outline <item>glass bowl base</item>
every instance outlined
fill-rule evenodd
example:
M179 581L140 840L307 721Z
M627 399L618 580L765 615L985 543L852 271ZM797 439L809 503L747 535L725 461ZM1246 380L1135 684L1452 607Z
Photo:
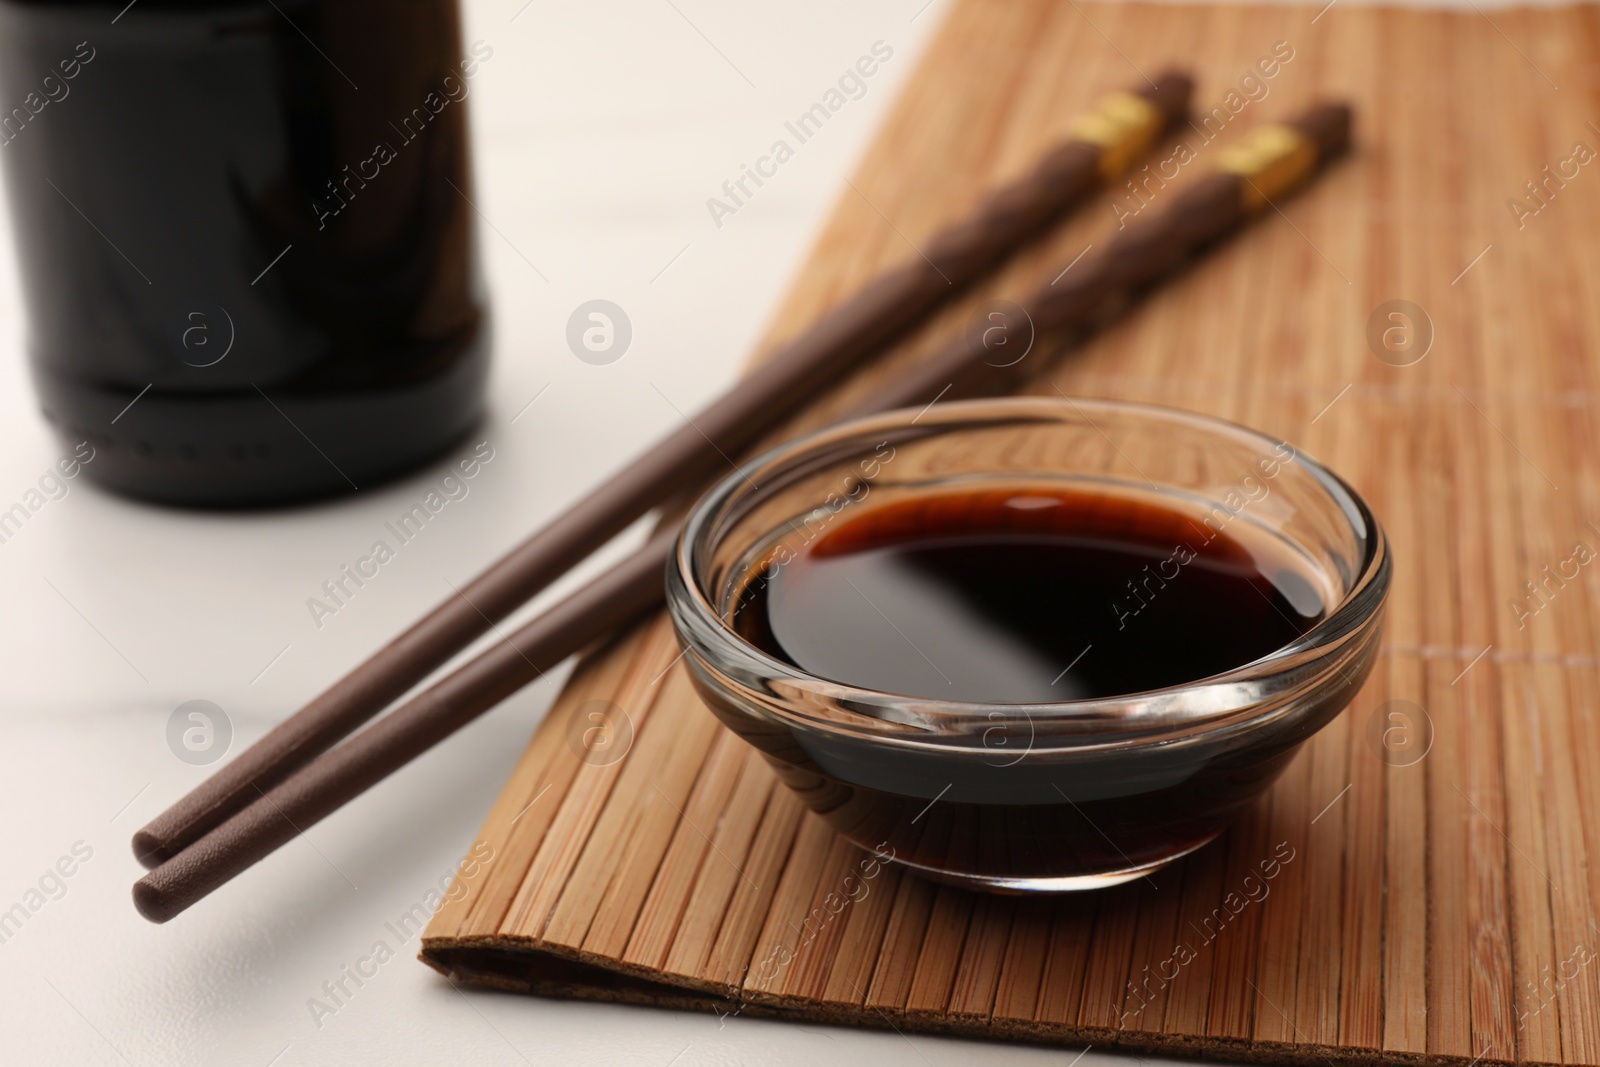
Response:
M1220 830L1205 839L1151 863L1114 870L1076 875L998 876L942 869L897 859L892 862L930 880L956 887L1004 895L1060 894L1109 888L1144 877L1205 846L1221 834Z

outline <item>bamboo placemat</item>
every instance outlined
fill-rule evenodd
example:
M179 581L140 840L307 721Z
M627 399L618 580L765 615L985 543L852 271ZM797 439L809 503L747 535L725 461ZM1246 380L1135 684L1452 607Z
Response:
M1219 145L1322 94L1358 102L1356 156L1059 365L1032 390L1160 401L1212 412L1287 438L1347 476L1371 500L1391 534L1397 563L1383 661L1351 709L1316 738L1242 826L1146 883L1048 901L971 895L873 866L799 806L759 759L696 702L665 619L650 620L583 662L482 828L470 893L434 917L423 958L464 980L529 991L932 1030L1278 1061L1599 1064L1600 739L1592 551L1600 543L1595 412L1600 334L1600 167L1573 160L1600 145L1600 16L1593 7L1460 13L1359 7L1159 6L965 0L956 7L834 215L770 333L781 339L915 244L995 180L1018 172L1085 102L1169 61L1192 61ZM1135 198L1103 201L895 355L907 360L964 324L978 298L1020 296L1041 272L1108 238ZM1375 357L1368 324L1381 304L1404 298L1432 320L1427 357L1404 367ZM1280 40L1293 50L1258 100L1226 94ZM1213 148L1189 132L1197 156L1178 183L1214 165ZM608 715L612 731L584 761L581 735ZM1276 878L1247 880L1276 857ZM1173 194L1149 184L1153 207Z

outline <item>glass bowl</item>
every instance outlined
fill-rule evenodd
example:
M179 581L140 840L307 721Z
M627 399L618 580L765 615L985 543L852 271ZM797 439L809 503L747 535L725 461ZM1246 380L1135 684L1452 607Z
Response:
M1116 401L1013 398L945 404L844 423L761 455L713 487L689 514L667 574L667 600L693 683L714 714L765 755L788 786L847 839L940 881L1001 892L1052 892L1105 887L1141 876L1211 841L1280 775L1297 748L1347 706L1374 664L1392 565L1385 536L1365 502L1345 482L1288 444L1229 422L1176 409ZM1177 685L1111 697L1028 704L949 701L863 689L811 674L745 640L732 626L735 610L807 544L844 517L923 495L1012 486L1131 496L1192 517L1202 528L1219 530L1293 577L1298 596L1319 598L1321 619L1290 644L1232 670Z

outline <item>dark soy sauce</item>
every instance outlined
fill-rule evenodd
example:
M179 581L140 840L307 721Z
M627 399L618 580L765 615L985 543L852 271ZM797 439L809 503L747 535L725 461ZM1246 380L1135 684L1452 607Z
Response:
M948 881L1000 888L1082 888L1153 866L1211 840L1283 770L1298 744L1338 713L1363 678L1353 677L1307 706L1292 725L1106 751L1053 750L1030 716L1003 705L1128 694L1190 682L1244 665L1295 640L1323 618L1324 599L1301 564L1242 516L1220 510L1185 513L1143 498L1027 486L926 496L842 514L806 544L790 544L783 563L749 576L732 620L747 641L817 676L881 692L1000 705L979 747L908 746L749 716L711 700L723 721L764 751L786 782L845 836Z
M1227 531L1217 514L1184 514L1132 497L1011 488L913 499L842 518L751 590L733 620L741 635L766 651L819 677L881 692L978 703L1043 703L1121 695L1178 685L1242 666L1294 641L1321 618L1322 599L1293 567L1267 565Z

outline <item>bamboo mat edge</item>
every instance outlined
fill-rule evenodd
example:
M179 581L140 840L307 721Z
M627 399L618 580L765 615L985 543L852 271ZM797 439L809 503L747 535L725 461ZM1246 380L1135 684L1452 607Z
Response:
M897 1032L902 1027L921 1033L1049 1046L1078 1045L1130 1053L1145 1053L1266 1064L1366 1067L1388 1064L1422 1067L1469 1067L1482 1061L1463 1057L1402 1053L1387 1050L1219 1038L1008 1021L999 1028L988 1016L952 1016L942 1012L904 1011L891 1015L840 1003L808 1003L798 1007L786 996L753 994L744 1001L665 981L618 987L602 982L609 975L646 978L644 973L612 959L578 951L569 955L531 941L519 945L515 939L491 937L432 937L418 959L451 980L501 992L701 1012L721 1017L746 1016L786 1021L805 1021ZM532 954L592 969L602 981L589 985L574 971L564 981L515 976L458 962L482 952L508 952Z

